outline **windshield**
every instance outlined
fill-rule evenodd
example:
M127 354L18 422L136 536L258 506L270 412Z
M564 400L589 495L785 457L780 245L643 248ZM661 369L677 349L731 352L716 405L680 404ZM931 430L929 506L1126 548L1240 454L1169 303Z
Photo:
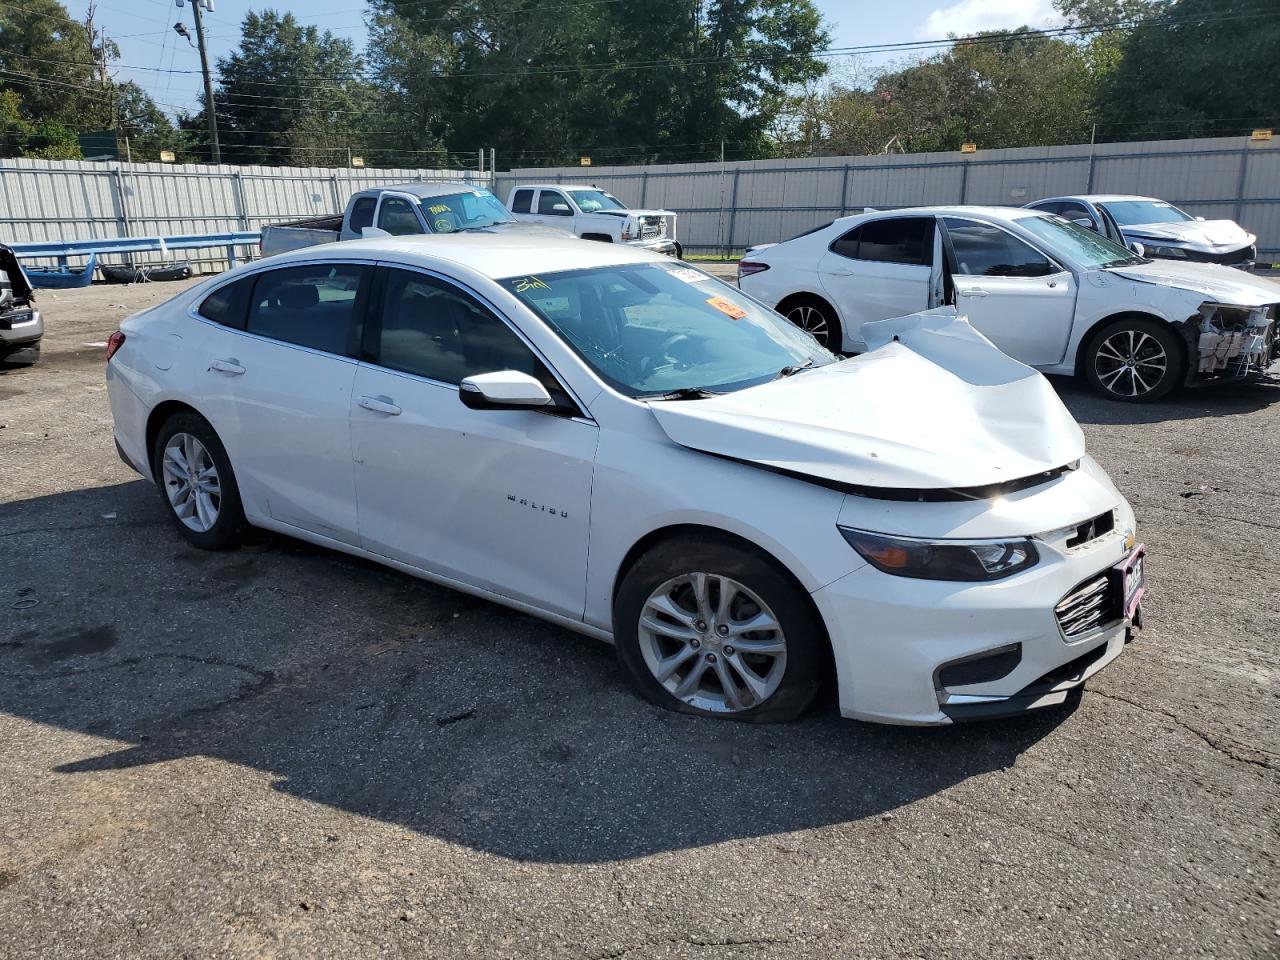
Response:
M1120 226L1160 223L1170 223L1192 221L1194 217L1166 202L1151 200L1130 200L1128 201L1110 201L1102 205L1112 216Z
M458 193L435 196L422 199L420 204L427 221L434 233L447 233L462 230L483 228L498 223L513 222L510 213L489 190L476 189Z
M1070 260L1083 267L1092 269L1144 262L1143 258L1136 255L1126 248L1090 230L1055 215L1045 215L1019 218L1017 224L1044 242L1049 252Z
M735 289L698 270L676 264L640 263L510 278L499 282L535 311L613 388L630 397L659 396L678 391L728 392L775 379L784 369L833 362L835 357L804 332Z
M592 189L590 190L572 190L568 191L581 210L585 213L591 213L601 210L626 209L625 205L609 194L601 190Z

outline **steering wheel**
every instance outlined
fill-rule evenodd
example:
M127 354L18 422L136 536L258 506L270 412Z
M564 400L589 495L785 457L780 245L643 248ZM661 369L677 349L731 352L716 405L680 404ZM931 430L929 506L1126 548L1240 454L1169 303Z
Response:
M691 343L690 337L682 333L677 333L665 339L659 349L659 355L662 359L670 361L678 365L684 363L678 356L672 354L672 349L678 345Z

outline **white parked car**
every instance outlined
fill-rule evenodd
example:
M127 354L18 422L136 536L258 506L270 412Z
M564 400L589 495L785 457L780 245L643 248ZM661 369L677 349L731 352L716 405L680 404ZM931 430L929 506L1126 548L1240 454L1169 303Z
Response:
M1219 265L1150 260L1061 217L1032 210L994 207L939 207L875 212L844 218L779 244L753 249L738 267L740 288L778 310L834 350L857 353L867 349L862 327L869 322L950 304L1007 354L1047 374L1083 375L1104 397L1133 402L1157 400L1179 386L1259 377L1280 355L1275 325L1280 286Z
M583 239L612 243L623 243L680 258L683 250L676 237L676 213L667 210L631 209L610 193L590 185L560 184L523 184L510 189L507 205L516 221L563 229Z
M178 531L199 548L230 547L248 523L358 555L615 643L620 661L643 694L672 709L761 721L795 717L833 673L845 716L921 725L1054 705L1121 652L1138 612L1143 574L1131 508L1084 449L1082 433L1042 376L1003 355L962 321L933 313L866 327L868 354L842 362L776 314L707 274L651 253L568 238L531 245L509 236L458 236L353 241L281 255L213 278L125 321L108 345L107 380L120 456L157 486Z
M1205 263L1214 263L1249 271L1254 270L1257 252L1256 237L1231 220L1209 220L1191 214L1166 201L1148 197L1120 195L1084 195L1049 198L1026 204L1028 208L1055 214L1101 234L1148 257Z

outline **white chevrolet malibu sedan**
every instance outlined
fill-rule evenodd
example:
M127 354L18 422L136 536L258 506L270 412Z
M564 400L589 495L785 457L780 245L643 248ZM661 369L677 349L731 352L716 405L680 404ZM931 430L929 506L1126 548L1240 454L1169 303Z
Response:
M218 276L127 320L109 342L107 378L120 456L157 486L179 532L198 548L230 548L251 525L373 560L615 643L620 663L643 695L674 710L749 720L782 720L800 714L830 677L845 716L926 725L1014 713L1058 703L1120 653L1141 613L1142 561L1131 508L1084 449L1081 432L1041 375L1002 354L963 320L931 312L864 326L869 353L840 362L807 334L739 291L695 269L652 253L576 240L452 236L354 241L276 257Z

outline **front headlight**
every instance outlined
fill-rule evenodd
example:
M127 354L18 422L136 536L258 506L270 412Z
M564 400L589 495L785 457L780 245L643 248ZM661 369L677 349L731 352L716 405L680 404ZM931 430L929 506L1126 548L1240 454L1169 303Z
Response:
M1145 252L1148 256L1160 258L1184 259L1188 256L1187 251L1181 248L1144 244Z
M1031 539L961 541L957 540L922 540L892 537L840 526L840 531L849 544L869 563L881 572L911 578L950 581L988 581L1004 578L1034 565L1039 560L1036 549Z

